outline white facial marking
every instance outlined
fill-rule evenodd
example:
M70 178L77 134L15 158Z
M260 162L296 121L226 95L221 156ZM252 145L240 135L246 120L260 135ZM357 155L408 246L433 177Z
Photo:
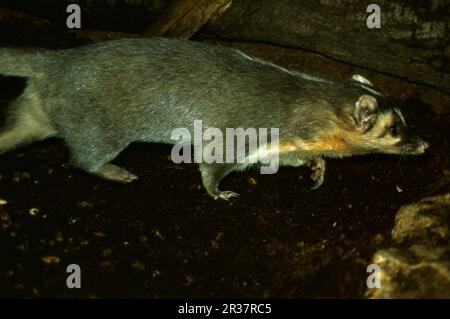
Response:
M404 125L406 126L406 122L401 112L398 108L394 108L395 113L398 115Z
M370 86L373 86L373 84L366 78L358 74L354 74L352 77L352 80L359 82L363 84L366 84Z
M380 96L384 96L379 92L377 91L372 88L368 87L363 84L359 85L364 89L374 94Z

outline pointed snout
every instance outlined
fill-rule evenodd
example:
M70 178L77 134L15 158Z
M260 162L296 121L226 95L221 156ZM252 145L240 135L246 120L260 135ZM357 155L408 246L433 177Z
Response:
M400 153L406 155L419 155L425 153L425 151L429 148L429 144L414 133L409 133L407 136L406 142L404 142L400 149Z
M426 142L416 135L413 135L410 140L410 142L408 146L409 149L411 154L413 154L417 155L425 153L425 152L429 147L429 143Z

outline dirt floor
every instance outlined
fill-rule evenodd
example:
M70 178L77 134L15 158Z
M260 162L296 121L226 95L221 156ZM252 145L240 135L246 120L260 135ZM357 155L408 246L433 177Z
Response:
M229 203L212 200L203 190L198 169L194 164L177 165L170 161L170 146L143 144L132 145L114 161L138 175L139 180L129 185L118 185L100 180L70 167L68 151L60 140L54 139L32 145L0 157L0 199L7 202L0 206L0 297L125 297L165 298L180 297L271 297L276 298L363 297L366 287L366 269L374 252L390 245L395 214L400 206L435 192L432 185L449 172L449 118L443 115L437 116L418 96L412 96L399 104L412 128L431 145L431 150L421 157L400 158L396 156L378 155L328 161L326 180L320 189L311 192L310 170L306 169L282 168L276 175L261 175L255 170L229 176L222 184L222 188L237 191L242 197ZM0 82L0 109L3 113L8 103L22 91L23 80L4 78ZM66 286L66 266L73 263L78 264L82 272L82 288L69 290Z

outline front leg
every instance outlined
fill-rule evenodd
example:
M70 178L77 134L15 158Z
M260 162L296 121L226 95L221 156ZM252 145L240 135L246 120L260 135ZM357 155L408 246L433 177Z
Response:
M223 191L219 190L219 185L220 181L228 175L233 170L234 166L229 164L214 164L200 163L200 170L202 177L202 181L205 189L210 196L217 200L219 198L224 200L229 201L230 198L239 196L240 195L232 191Z
M312 190L316 190L317 189L323 184L325 175L326 168L326 164L325 160L321 157L314 157L304 164L307 166L311 168L312 170L311 178L314 182L314 184L311 188Z

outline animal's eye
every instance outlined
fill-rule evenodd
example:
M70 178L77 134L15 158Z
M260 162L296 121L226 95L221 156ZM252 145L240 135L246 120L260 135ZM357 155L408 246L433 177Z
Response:
M391 127L390 126L389 131L390 135L395 137L396 136L397 136L399 132L398 129L397 125L395 125Z

